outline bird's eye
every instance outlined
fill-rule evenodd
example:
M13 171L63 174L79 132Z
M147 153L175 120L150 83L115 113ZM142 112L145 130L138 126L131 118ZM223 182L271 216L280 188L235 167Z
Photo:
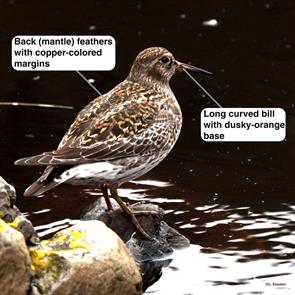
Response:
M171 62L171 58L167 56L164 56L160 58L160 61L165 64L167 64Z

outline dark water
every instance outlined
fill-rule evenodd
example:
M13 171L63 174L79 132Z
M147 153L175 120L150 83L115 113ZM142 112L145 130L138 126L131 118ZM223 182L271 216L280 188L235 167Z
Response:
M94 188L75 188L63 186L41 198L21 198L22 191L41 173L37 168L14 167L13 163L15 159L55 148L77 112L96 95L74 72L15 72L10 65L10 41L13 36L23 34L111 34L117 41L117 66L112 72L86 72L87 77L95 80L94 84L101 92L106 92L126 77L135 55L145 47L159 45L169 48L179 60L192 63L216 73L213 78L200 78L203 84L225 107L283 107L287 114L287 136L285 141L280 143L204 143L199 136L200 112L204 107L213 106L186 76L179 75L170 82L183 110L184 124L180 138L173 151L158 167L137 181L123 186L119 194L132 200L147 200L159 204L167 211L166 220L191 240L193 247L175 253L173 262L163 272L162 278L147 290L147 294L212 294L218 292L222 294L294 294L295 218L294 146L295 70L295 2L291 0L255 1L240 0L176 1L34 1L1 0L0 5L0 102L12 101L55 104L73 106L73 110L40 107L0 106L1 158L0 174L16 187L19 195L18 206L33 221L41 235L45 235L72 222L79 217L84 208L99 196L100 192ZM215 18L219 24L215 27L205 26L201 22Z

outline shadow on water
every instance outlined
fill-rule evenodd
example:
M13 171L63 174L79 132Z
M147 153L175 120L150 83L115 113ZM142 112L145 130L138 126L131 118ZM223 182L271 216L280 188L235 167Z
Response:
M44 237L75 222L86 207L101 194L96 188L76 188L64 185L40 198L21 198L21 193L41 172L39 168L16 167L12 164L18 158L54 149L79 110L96 96L74 72L14 72L10 65L10 41L13 36L23 34L111 34L117 39L117 68L110 72L87 73L99 90L105 93L126 77L133 58L143 48L154 45L162 45L174 52L177 58L215 72L214 78L200 78L202 83L218 100L224 107L283 107L287 114L287 136L285 141L278 143L205 143L199 138L200 112L203 108L214 105L184 75L173 78L171 85L182 107L184 118L184 126L179 140L171 154L157 167L147 175L136 181L124 185L120 190L120 194L132 201L144 200L159 204L166 212L165 220L192 241L191 248L177 251L170 258L174 260L163 271L162 278L147 290L146 294L172 295L205 294L220 292L224 294L284 294L294 287L295 226L294 179L295 150L294 99L294 35L295 4L293 0L245 1L182 1L181 5L166 1L131 2L133 1L83 1L83 8L78 2L42 1L31 1L30 5L20 1L0 1L1 62L0 97L1 166L0 175L16 186L19 197L17 201L20 208L31 219L40 235ZM75 109L67 109L26 106L22 103L71 106ZM217 19L217 26L203 25L202 21ZM10 104L6 102L20 102L19 106Z

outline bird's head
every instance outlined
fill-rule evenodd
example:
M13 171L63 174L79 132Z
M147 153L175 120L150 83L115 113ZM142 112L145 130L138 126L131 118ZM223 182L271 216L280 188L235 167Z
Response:
M210 72L194 66L177 61L174 57L171 52L164 48L160 47L150 47L140 52L137 56L133 64L127 79L134 82L151 84L160 83L164 84L168 84L172 76L177 72L183 71L183 69L196 72L207 74L211 74Z

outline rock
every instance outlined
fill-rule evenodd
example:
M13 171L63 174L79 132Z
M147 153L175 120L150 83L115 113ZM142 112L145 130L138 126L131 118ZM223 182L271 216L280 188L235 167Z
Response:
M1 295L26 295L30 286L31 276L32 275L30 258L23 235L19 232L10 227L1 220L0 221L0 285Z
M160 230L158 234L158 236L165 240L168 244L168 245L174 249L181 249L189 246L191 241L181 234L175 229L169 226L166 222L162 221L161 223Z
M164 211L157 205L145 203L138 203L130 205L130 209L136 214L137 219L142 227L153 239L149 240L143 238L141 234L137 232L135 227L128 216L118 207L112 211L107 211L106 204L99 199L86 209L86 210L82 217L83 220L99 220L104 222L109 227L117 233L125 243L127 247L133 255L140 268L143 279L144 290L158 279L161 275L161 271L162 267L167 267L171 261L170 259L164 259L160 262L155 260L155 259L164 257L173 252L173 249L178 249L186 247L190 244L189 240L182 235L163 221Z
M39 239L37 234L32 224L19 210L15 205L16 197L16 193L14 187L10 185L0 176L0 218L10 226L23 234L26 240L27 240L34 244L38 243Z
M172 261L172 259L163 259L159 260L149 260L140 262L140 267L143 278L143 287L144 293L148 287L152 285L159 280L162 275L162 268L168 267Z
M107 211L106 207L100 198L91 205L91 206L87 208L81 219L84 220L98 220L103 221L106 225L117 233L126 244L129 249L138 260L144 260L149 259L152 257L162 257L170 253L175 249L178 249L186 247L190 244L189 240L182 235L163 221L164 211L159 206L148 203L136 203L128 206L135 214L137 219L142 227L154 240L148 240L142 237L142 236L136 229L130 218L119 208L112 211Z
M76 225L56 233L51 239L43 241L39 246L30 247L30 253L34 270L36 274L33 280L32 294L61 295L109 295L133 295L142 294L142 279L134 260L124 244L119 237L101 222L97 221L80 221Z
M8 204L12 206L15 204L16 198L16 193L14 187L9 184L0 176L0 207L4 205Z

